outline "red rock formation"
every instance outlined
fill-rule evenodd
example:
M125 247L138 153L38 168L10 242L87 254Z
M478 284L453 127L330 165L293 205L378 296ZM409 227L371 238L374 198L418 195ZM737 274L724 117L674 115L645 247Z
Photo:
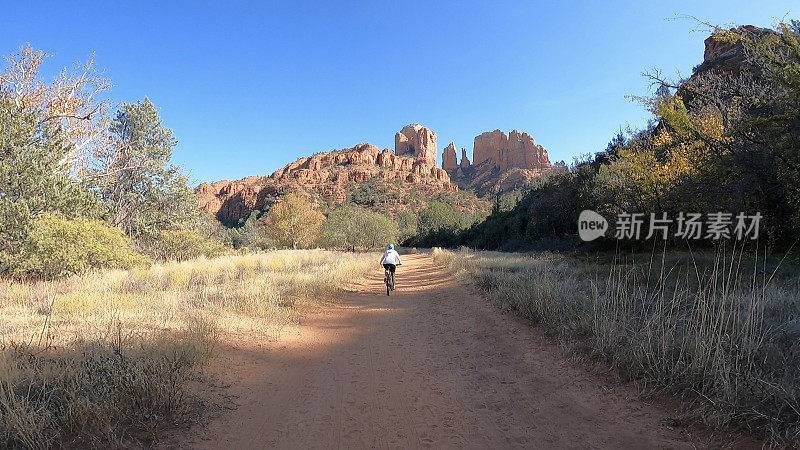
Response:
M212 183L204 183L198 186L195 191L199 207L221 217L232 218L246 218L253 209L268 195L272 193L269 189L265 189L265 177L252 176L236 181L229 181L225 180Z
M501 148L504 135L499 129L492 132L485 132L479 135L474 138L473 155L473 164L478 165L490 159L495 159L499 157L499 149Z
M461 151L462 151L461 158L460 166L463 170L463 168L467 168L471 165L470 161L467 156L466 148L462 148Z
M454 168L458 167L456 152L454 142L452 142L444 149L442 157L442 168L445 170L456 169Z
M427 160L432 165L436 166L437 148L437 137L436 133L418 124L412 124L406 126L399 132L395 136L395 154L399 156L411 156Z
M486 132L474 138L473 164L478 165L491 159L493 165L504 171L513 168L533 170L548 170L551 166L547 152L541 145L537 145L531 135L514 130L508 135L499 130Z
M733 41L723 38L719 33L715 33L704 40L704 60L702 64L696 68L695 72L697 73L709 70L719 73L728 74L737 74L744 70L754 71L757 68L747 60L746 52L744 46L741 41ZM741 34L742 34L756 41L766 35L775 32L771 30L750 25L745 25L735 28L729 30Z
M483 133L475 137L472 165L466 155L466 150L462 148L462 160L458 167L447 169L452 181L462 189L472 189L481 196L497 191L505 192L522 188L533 179L552 169L547 150L537 144L529 134L514 130L507 135L499 130Z
M413 183L415 188L433 193L458 190L456 186L451 184L449 174L435 165L435 153L432 163L428 153L432 145L435 152L435 134L423 128L416 136L424 136L415 142L426 143L427 147L421 148L413 147L415 157L397 155L388 149L381 150L371 144L360 144L352 148L331 152L321 153L299 159L278 170L268 177L249 177L236 181L222 181L202 184L196 188L199 205L225 223L232 224L246 218L255 209L265 210L269 208L276 197L287 191L302 190L308 192L321 201L344 202L347 198L347 184L352 183L362 183L375 179L390 183Z

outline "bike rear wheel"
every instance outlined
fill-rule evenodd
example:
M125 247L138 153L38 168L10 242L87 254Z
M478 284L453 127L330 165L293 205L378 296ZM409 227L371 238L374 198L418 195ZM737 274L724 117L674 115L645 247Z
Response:
M386 290L387 296L391 295L391 292L394 288L394 284L393 273L389 272L388 273L386 279Z

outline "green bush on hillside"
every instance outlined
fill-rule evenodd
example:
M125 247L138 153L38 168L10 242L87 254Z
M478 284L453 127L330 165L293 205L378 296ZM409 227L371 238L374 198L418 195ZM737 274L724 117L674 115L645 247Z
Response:
M250 249L267 250L275 247L275 244L268 238L260 210L255 210L251 212L246 220L240 220L240 226L231 228L220 226L215 234L221 242L236 249L246 250Z
M398 242L403 243L409 242L417 236L418 232L418 216L412 211L408 210L406 211L398 211L395 218L399 231Z

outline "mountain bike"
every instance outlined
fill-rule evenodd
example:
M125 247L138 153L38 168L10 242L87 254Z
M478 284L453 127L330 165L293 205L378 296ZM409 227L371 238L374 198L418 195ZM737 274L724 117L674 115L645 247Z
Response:
M394 275L391 271L387 270L385 272L385 278L386 292L388 297L391 293L391 291L395 289L394 284Z
M390 270L385 269L385 276L384 281L386 286L386 290L387 296L391 295L391 291L395 290L395 283L394 274L395 273ZM402 264L398 264L398 266L400 265Z

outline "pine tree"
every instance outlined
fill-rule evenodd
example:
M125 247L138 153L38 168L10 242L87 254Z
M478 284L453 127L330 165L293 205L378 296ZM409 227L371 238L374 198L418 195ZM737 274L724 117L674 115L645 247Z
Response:
M182 227L195 216L196 207L192 192L188 185L188 181L179 168L170 164L173 150L177 142L171 130L163 126L157 110L151 101L147 98L132 104L123 104L114 117L109 130L110 144L99 154L92 178L96 181L98 191L108 208L110 222L134 238L153 236L160 230Z

